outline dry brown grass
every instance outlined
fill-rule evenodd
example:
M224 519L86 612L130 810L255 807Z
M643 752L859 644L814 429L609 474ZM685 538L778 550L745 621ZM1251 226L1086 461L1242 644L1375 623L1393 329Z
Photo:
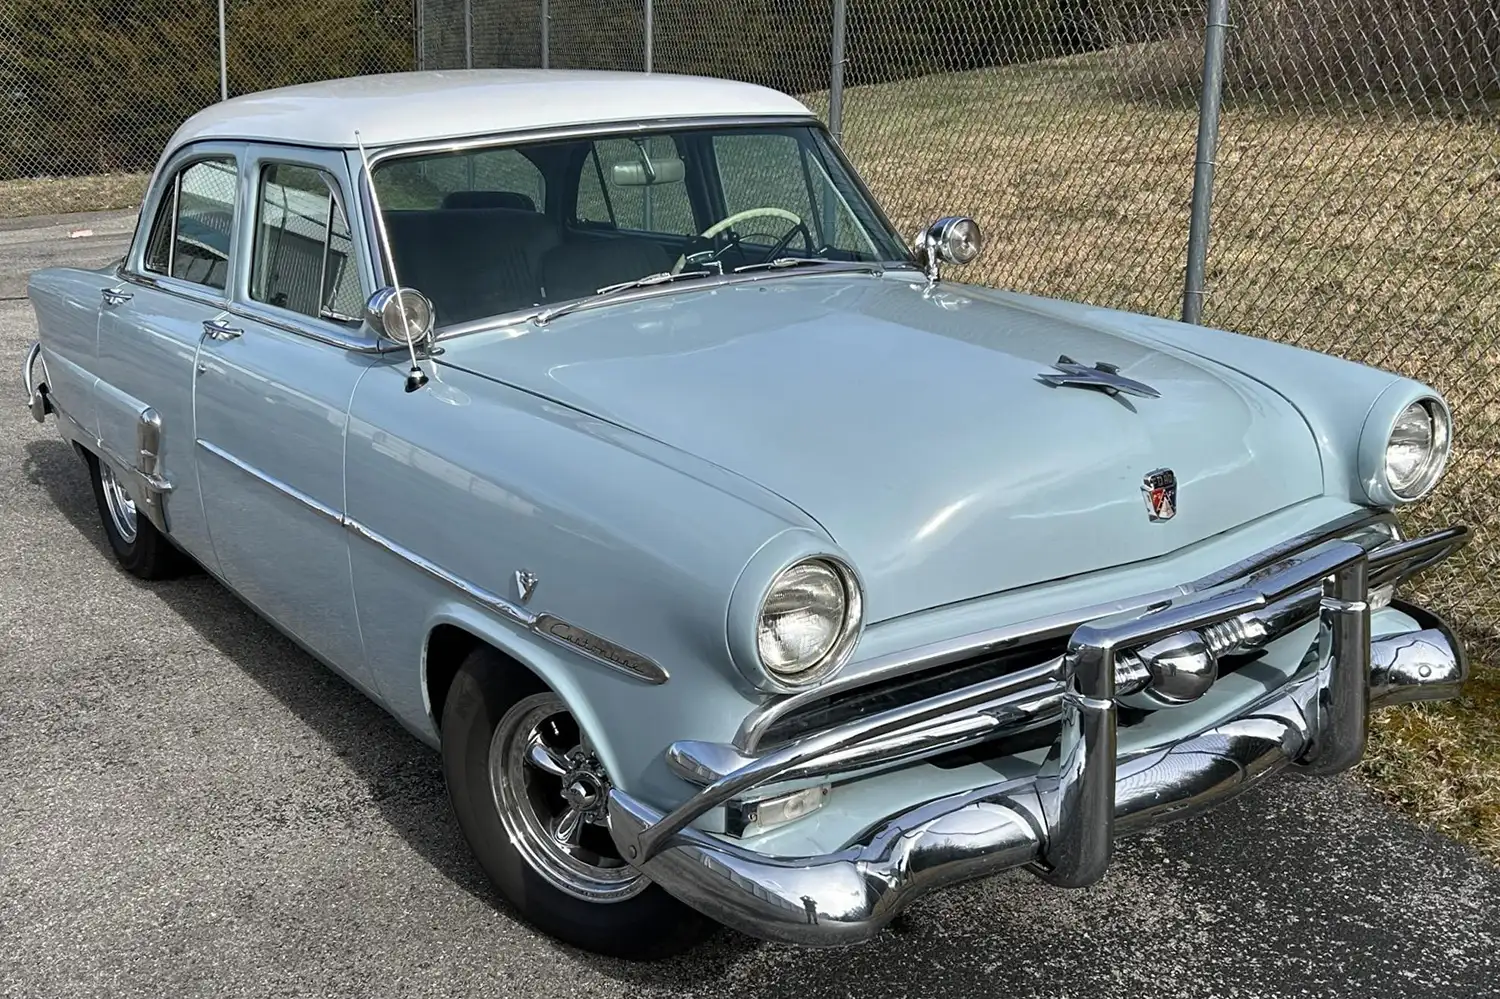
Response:
M1399 371L1439 387L1454 405L1459 427L1455 457L1440 495L1407 518L1411 528L1461 520L1476 528L1475 542L1415 594L1459 622L1472 651L1474 676L1462 701L1379 713L1364 777L1412 814L1500 859L1500 542L1500 211L1500 134L1494 107L1471 107L1467 118L1419 116L1399 98L1352 108L1325 102L1295 113L1230 93L1224 115L1211 243L1206 321L1214 325L1301 344ZM1152 53L1137 48L1044 63L859 87L847 94L844 144L903 232L954 211L975 214L990 235L986 255L964 279L1171 317L1179 314L1195 147L1196 105L1188 99L1132 99L1120 90L1140 85Z
M147 180L147 174L117 173L91 176L58 178L44 177L0 181L0 218L97 211L133 207L139 205Z

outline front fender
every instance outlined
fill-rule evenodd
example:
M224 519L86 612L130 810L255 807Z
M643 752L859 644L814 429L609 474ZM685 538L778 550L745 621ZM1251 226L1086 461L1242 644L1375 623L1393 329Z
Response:
M474 635L530 668L563 697L590 732L617 783L652 802L678 799L685 790L666 769L662 753L674 739L727 740L760 697L729 659L725 623L732 591L757 550L786 532L810 530L767 497L746 496L714 480L714 470L689 469L686 458L619 428L476 376L447 371L420 392L403 392L403 367L375 367L359 385L351 410L346 456L346 485L357 608L369 666L390 709L413 730L432 739L435 727L420 666L431 629L446 623ZM551 616L654 662L669 675L657 685L544 635L530 619ZM535 590L521 594L516 573L535 573Z
M590 736L600 759L618 786L651 801L676 802L694 790L666 769L663 751L682 731L717 732L721 739L734 731L751 704L715 670L681 670L665 685L651 686L588 662L567 649L521 629L494 614L458 600L446 600L435 605L428 619L428 633L442 625L454 627L493 647L523 665L556 693ZM428 714L431 742L438 739L437 719L431 717L431 705L426 703L427 659L424 654L421 679L424 708Z

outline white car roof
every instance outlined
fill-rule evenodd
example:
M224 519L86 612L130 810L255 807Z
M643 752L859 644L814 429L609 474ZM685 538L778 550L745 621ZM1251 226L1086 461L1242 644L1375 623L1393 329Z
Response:
M254 93L213 105L187 119L168 142L164 157L188 142L210 139L251 139L340 148L353 147L356 128L367 148L485 134L639 120L714 117L811 115L798 100L768 88L728 80L678 75L592 71L515 69L511 70L447 70L353 77Z

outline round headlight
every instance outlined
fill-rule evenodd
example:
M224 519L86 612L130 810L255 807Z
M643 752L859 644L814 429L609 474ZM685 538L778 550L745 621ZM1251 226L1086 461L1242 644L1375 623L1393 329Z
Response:
M852 646L860 621L860 594L848 570L832 561L818 558L798 562L785 569L775 578L762 603L757 623L756 644L760 662L769 675L783 684L798 686L816 682L839 668Z
M1436 484L1447 461L1450 444L1451 428L1446 410L1438 405L1425 400L1410 405L1399 414L1392 426L1385 449L1384 472L1387 485L1393 494L1404 500L1415 500L1429 492Z

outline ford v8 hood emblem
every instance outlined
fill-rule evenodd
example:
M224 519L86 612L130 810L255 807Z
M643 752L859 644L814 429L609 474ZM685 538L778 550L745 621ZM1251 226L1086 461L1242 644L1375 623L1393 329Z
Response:
M1147 398L1160 398L1159 391L1142 382L1120 375L1117 365L1099 362L1091 367L1075 361L1064 354L1054 364L1055 372L1045 372L1037 376L1039 380L1054 387L1070 386L1097 390L1112 396L1126 394Z

